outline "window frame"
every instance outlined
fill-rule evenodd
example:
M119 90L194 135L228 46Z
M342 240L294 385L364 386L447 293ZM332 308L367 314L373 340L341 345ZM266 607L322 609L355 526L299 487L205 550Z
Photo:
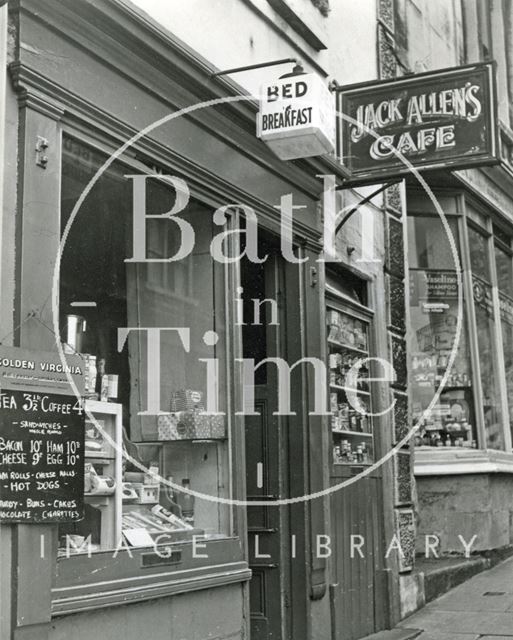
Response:
M229 531L221 539L199 540L194 558L194 542L171 543L177 553L168 558L159 558L153 547L131 548L129 555L124 547L114 556L115 550L93 552L89 558L86 553L57 558L57 527L55 527L55 542L53 553L54 578L51 593L52 615L57 616L147 600L212 587L249 581L251 574L247 561L245 517L240 508L231 505L229 511ZM222 361L226 361L228 393L226 457L230 479L228 490L231 498L238 498L243 477L234 462L241 448L240 421L232 410L237 396L230 361L239 356L240 328L229 320L235 317L234 303L225 295L225 309L227 321L226 348ZM226 203L221 200L226 194L216 194L193 173L165 162L166 158L155 155L156 166L140 159L149 155L146 148L142 149L137 145L125 152L119 162L131 171L150 174L159 173L162 166L169 173L186 179L192 198L205 205L216 208ZM101 154L109 156L116 151L116 141L110 142L103 132L62 120L59 129L59 185L62 178L62 154L65 135ZM240 278L235 264L223 265L223 283L233 291ZM228 212L229 228L233 228L238 212L234 211L233 216ZM153 564L151 556L161 561ZM200 556L208 553L208 558Z
M513 263L513 229L508 233L502 223L499 231L511 237L509 246L494 234L494 228L500 221L495 213L482 205L469 194L461 192L451 192L457 203L456 210L446 213L447 218L456 217L458 221L458 228L462 277L465 321L467 325L471 366L474 413L476 420L477 450L499 456L513 454L511 426L513 422L513 416L510 417L505 379L506 372L505 367L500 311L500 304L494 248L496 243L502 249L506 249ZM498 396L501 414L501 428L504 445L503 449L489 449L487 444L482 397L480 353L477 337L476 316L472 284L472 273L470 257L469 228L485 235L492 297L494 329L492 339L497 364L496 368L499 390ZM417 204L408 213L408 217L420 217L437 215L433 212ZM441 189L440 194L444 196L449 193Z
M330 308L357 319L367 324L368 328L367 338L368 342L368 358L373 359L377 357L378 351L378 343L376 321L376 314L374 308L374 285L372 280L368 275L351 271L351 276L359 278L362 282L367 304L365 305L330 286L328 282L328 272L326 276L323 305L325 310L324 317ZM388 416L385 415L371 416L371 426L373 453L373 462L365 463L337 463L333 461L333 450L334 446L332 432L331 420L327 421L329 436L328 440L330 449L329 463L333 473L337 476L343 476L349 474L352 467L368 466L375 463L384 453L385 444L383 440L384 426L383 420ZM377 370L377 365L375 361L371 361L369 369L370 382L369 387L369 400L371 413L380 413L383 409L381 405L381 392L379 378L382 377L382 372ZM329 270L331 278L339 277L343 279L345 268ZM327 370L328 408L330 391L329 376L330 369L327 362ZM326 335L326 358L329 354L327 332Z

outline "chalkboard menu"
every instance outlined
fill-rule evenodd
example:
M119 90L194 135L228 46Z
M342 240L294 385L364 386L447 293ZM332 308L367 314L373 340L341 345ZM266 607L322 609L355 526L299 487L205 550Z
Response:
M29 523L73 522L82 519L84 514L83 496L84 492L84 428L85 418L79 399L70 395L3 389L0 393L0 522Z

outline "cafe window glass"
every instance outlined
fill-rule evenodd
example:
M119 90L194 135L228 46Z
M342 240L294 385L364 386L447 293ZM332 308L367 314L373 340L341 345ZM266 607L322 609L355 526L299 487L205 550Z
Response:
M70 552L69 536L76 543L70 549L86 550L79 544L89 537L95 551L116 547L121 536L126 545L148 546L165 533L168 541L189 541L194 534L211 540L230 533L230 510L215 499L229 498L227 377L226 366L225 267L210 256L210 243L214 232L211 208L191 198L179 216L189 224L195 240L187 256L177 261L167 261L179 249L180 235L178 227L167 219L146 219L146 257L160 262L125 262L134 255L132 232L132 180L126 176L143 172L115 161L100 177L85 198L72 225L63 250L60 275L60 310L61 338L66 350L86 354L88 404L101 427L113 438L119 437L117 454L90 420L86 425L86 520L60 528L60 553ZM70 137L63 138L62 175L62 227L63 231L76 201L107 156ZM146 179L146 211L154 215L170 211L177 195L173 185L160 178ZM150 344L159 329L160 369L148 369L148 357L155 363ZM154 398L159 383L161 415L142 415ZM112 405L120 408L122 427L116 437ZM125 341L118 342L118 328L131 328ZM170 480L176 488L169 488L156 479L156 474ZM208 397L220 415L205 412ZM211 497L203 500L186 492L190 490ZM131 459L118 458L119 451L128 453Z
M468 231L470 264L472 272L472 293L474 301L475 317L477 332L477 343L479 354L479 360L486 441L486 448L499 449L504 449L504 438L501 411L501 404L498 365L496 355L495 331L497 330L494 314L488 236L469 225Z
M451 247L446 230L439 217L422 215L408 217L408 226L410 269L411 368L412 407L413 421L420 426L415 442L418 447L477 447L477 433L474 409L472 377L466 316L463 325L457 348L455 360L436 404L427 411L447 372L450 357L457 338L458 294L458 280ZM456 218L449 218L448 223L459 253L458 227Z
M495 256L500 313L505 371L506 388L509 418L511 426L513 419L513 280L512 257L508 247L499 245L497 242L494 248L495 252Z

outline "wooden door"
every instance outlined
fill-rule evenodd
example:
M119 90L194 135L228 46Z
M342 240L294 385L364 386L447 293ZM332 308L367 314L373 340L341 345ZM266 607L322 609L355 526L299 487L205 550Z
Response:
M332 591L333 637L337 640L357 640L384 628L386 624L388 600L384 559L385 550L383 536L381 484L383 480L380 473L373 474L335 492L331 496L331 510L332 536L336 543L336 551L333 558L333 582ZM340 483L346 478L361 471L360 467L347 468L334 466L331 476L332 485ZM357 548L362 541L361 554Z
M281 640L287 638L289 602L288 548L289 530L286 508L275 506L249 506L247 511L250 564L253 573L250 585L251 639L256 640ZM277 407L276 389L277 385L275 365L267 365L257 370L255 377L255 410L258 415L245 417L246 466L247 500L275 501L286 494L287 460L287 451L284 433L286 429L283 419L273 414ZM280 327L286 326L283 316L285 307L281 284L281 265L278 257L271 256L263 266L245 262L241 266L241 279L244 303L243 352L245 358L254 358L256 363L267 357L277 357L282 353ZM260 323L256 323L254 300L265 299L273 299L275 303L266 303L260 306ZM273 314L279 314L278 325L272 324Z
M387 621L388 598L385 567L383 492L383 467L382 466L348 486L343 486L331 494L331 533L336 550L333 555L331 596L334 640L358 640L383 629ZM377 417L380 392L372 365L361 367L357 382L346 377L345 370L356 362L364 362L374 354L372 322L372 311L363 306L361 299L351 299L341 294L328 299L328 348L330 363L330 404L333 408L332 427L333 459L330 482L334 486L341 484L364 471L378 457L380 450L381 418ZM362 416L357 408L363 406L368 410ZM356 393L358 404L354 403Z

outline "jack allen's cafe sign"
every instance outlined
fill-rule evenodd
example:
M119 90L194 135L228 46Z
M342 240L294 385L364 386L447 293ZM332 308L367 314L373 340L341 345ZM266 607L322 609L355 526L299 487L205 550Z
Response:
M336 96L312 81L316 74L305 74L281 79L263 88L257 124L258 135L284 160L330 152L336 147L340 161L349 174L347 182L353 184L375 183L410 173L410 168L393 151L399 152L411 165L420 170L443 168L452 169L498 163L498 144L494 63L483 63L402 77L397 79L336 88ZM336 124L336 143L330 123ZM288 153L280 153L285 148Z

